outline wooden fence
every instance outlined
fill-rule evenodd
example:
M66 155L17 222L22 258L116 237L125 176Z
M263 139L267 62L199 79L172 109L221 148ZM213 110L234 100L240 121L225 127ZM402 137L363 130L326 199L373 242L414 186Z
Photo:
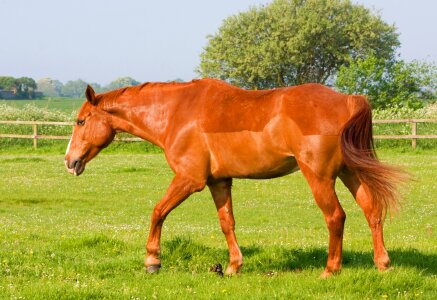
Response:
M32 126L33 130L33 135L9 134L0 134L0 138L16 138L33 139L33 147L37 149L38 139L48 139L69 140L71 136L38 135L38 126L41 125L69 126L73 126L75 124L71 122L56 122L34 121L0 121L0 124L4 124L25 125ZM411 134L405 135L375 135L374 138L377 139L412 139L412 148L416 148L417 143L417 139L437 139L437 135L432 134L430 135L417 135L417 123L437 123L437 119L399 119L397 120L374 120L373 123L376 124L411 123ZM139 138L117 138L116 136L116 140L123 141L143 141Z
M44 125L67 126L72 126L75 124L72 122L58 122L36 121L0 121L0 124L26 125L32 126L33 131L33 135L11 134L0 134L0 138L14 138L29 139L33 139L33 147L37 149L38 139L50 139L65 140L69 140L72 136L64 136L42 135L38 135L38 125ZM124 141L143 141L139 138L120 138L116 137L115 140Z
M412 148L415 149L417 145L417 139L437 139L437 135L429 134L431 135L417 135L417 123L437 123L437 119L400 119L396 120L373 120L373 124L383 124L406 123L411 123L411 135L374 135L375 139L412 139Z

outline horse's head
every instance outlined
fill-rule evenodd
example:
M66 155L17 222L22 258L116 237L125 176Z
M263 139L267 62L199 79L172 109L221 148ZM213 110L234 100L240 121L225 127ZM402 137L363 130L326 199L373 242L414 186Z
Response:
M85 93L87 101L83 104L80 110L74 127L72 136L68 145L65 158L65 164L68 171L76 176L80 175L84 171L86 163L96 156L100 151L111 143L115 135L115 130L112 128L111 123L110 115L106 112L99 108L97 104L98 100L92 87L88 86Z

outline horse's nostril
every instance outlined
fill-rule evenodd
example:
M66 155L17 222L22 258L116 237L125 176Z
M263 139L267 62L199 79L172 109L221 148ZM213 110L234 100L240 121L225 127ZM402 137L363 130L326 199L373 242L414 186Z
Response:
M80 164L80 160L78 159L71 161L66 160L65 163L66 161L66 165L68 169L74 169L79 162Z
M85 162L82 160L80 159L76 159L72 161L70 166L69 167L69 172L75 175L75 176L79 176L84 170L85 166Z

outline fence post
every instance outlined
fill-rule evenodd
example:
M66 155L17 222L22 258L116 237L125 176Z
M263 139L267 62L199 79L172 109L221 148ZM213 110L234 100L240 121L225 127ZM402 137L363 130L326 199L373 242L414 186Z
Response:
M37 124L32 124L33 130L33 148L36 149L37 147Z
M417 123L413 120L411 121L412 129L412 137L413 135L412 142L412 148L415 149L416 149L417 143L417 139L415 138L417 134Z

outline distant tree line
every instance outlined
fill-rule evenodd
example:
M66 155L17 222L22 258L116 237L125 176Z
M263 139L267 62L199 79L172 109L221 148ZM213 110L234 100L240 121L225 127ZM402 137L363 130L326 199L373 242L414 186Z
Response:
M107 85L103 86L97 83L90 83L85 81L81 79L73 80L68 81L64 84L58 80L53 79L49 78L43 78L37 81L37 89L42 92L45 96L52 97L62 97L79 98L83 98L86 87L89 83L97 93L100 93L124 87L129 86L134 86L139 84L140 82L130 77L121 77L111 82Z
M92 85L96 92L100 93L128 86L134 86L139 84L140 82L130 77L121 77L111 82L107 85L103 86L97 83L89 83L81 79L73 80L68 81L64 84L58 80L49 78L43 78L36 81L32 78L26 77L15 78L10 76L0 76L0 99L32 99L44 96L51 97L83 98L85 89L88 84Z
M87 82L81 79L67 81L65 84L58 80L50 78L43 78L36 81L34 79L27 77L16 78L8 76L0 76L0 99L30 99L39 98L44 96L49 97L83 98L87 85L90 84L97 93L101 93L125 87L138 85L140 82L128 76L118 78L103 87L97 83ZM170 81L183 82L183 79L178 78Z
M24 77L16 78L9 76L0 76L0 98L4 98L27 99L32 99L40 95L36 93L37 85L34 79L28 77Z

